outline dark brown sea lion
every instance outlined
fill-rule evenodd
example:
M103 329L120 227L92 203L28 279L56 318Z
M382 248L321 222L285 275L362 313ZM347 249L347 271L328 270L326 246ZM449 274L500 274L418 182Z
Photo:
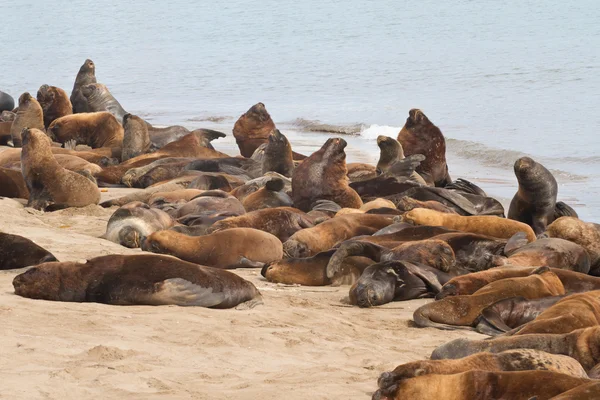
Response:
M596 276L600 276L600 226L592 223L587 223L575 217L561 217L548 226L546 233L550 237L565 239L580 245L587 250L590 257L590 274Z
M109 112L116 118L119 123L123 124L123 118L127 113L120 104L113 96L105 85L100 83L91 83L86 85L81 86L81 92L87 102L88 112Z
M240 157L226 157L222 158L203 160L193 160L186 166L186 170L206 172L223 173L240 177L241 179L248 180L251 178L255 178L262 177L260 164L253 160Z
M242 203L247 212L254 211L266 208L281 207L291 207L293 204L292 200L283 190L285 187L285 183L283 180L276 178L272 178L264 187L245 197Z
M39 129L43 131L45 130L43 116L43 111L38 101L27 92L24 92L19 98L19 109L11 127L11 135L14 147L22 147L22 141L21 134L24 128Z
M81 89L83 86L97 82L95 75L95 65L92 60L86 59L79 71L76 77L70 99L74 113L79 113L90 112L92 111L88 106L85 96L81 93Z
M596 400L600 398L600 382L592 381L592 382L578 386L552 398L548 400ZM541 400L534 397L528 400Z
M257 103L251 107L248 111L239 117L234 126L233 130L233 134L240 150L241 155L248 158L252 156L255 150L262 144L267 142L270 134L275 129L275 125L263 103Z
M54 120L73 113L72 106L67 93L62 89L54 86L42 85L37 92L37 99L43 111L44 126L47 129Z
M527 157L521 157L514 163L514 171L519 184L518 190L511 201L508 213L508 218L528 224L532 227L536 235L539 235L545 231L547 225L553 221L556 204L558 185L553 175L542 165Z
M148 127L144 120L135 115L130 114L126 114L123 118L123 127L124 133L122 143L122 150L121 161L126 161L130 159L149 152L150 151L151 143L148 131Z
M194 198L177 210L176 218L180 218L186 215L198 214L204 211L210 211L214 213L226 211L236 213L239 215L245 214L245 209L239 200L225 192L217 190L206 191Z
M253 284L232 273L187 262L168 256L147 254L137 255L111 255L94 258L85 263L67 262L55 262L39 265L16 277L13 282L16 294L28 298L57 301L78 302L95 302L116 305L167 305L196 306L214 308L230 308L251 300L260 300L260 293Z
M59 165L51 151L50 139L39 129L24 129L22 134L23 142L23 147L21 155L22 173L30 193L29 200L27 206L42 210L49 208L54 209L70 207L82 207L92 204L98 204L100 197L100 192L96 184L86 177L75 172L70 171Z
M270 171L276 172L287 177L291 177L294 169L294 165L291 145L285 136L277 129L273 129L268 136L268 141L264 151L264 157L262 161L262 173L264 174Z
M443 187L452 182L448 172L448 167L446 161L446 146L445 139L440 129L431 122L420 109L411 109L405 124L399 133L397 139L401 144L404 150L404 155L409 156L416 154L421 154L425 156L425 160L417 167L416 171L429 183L439 187Z
M456 339L436 348L431 355L431 360L448 359L457 359L481 352L497 353L513 349L531 349L544 351L553 354L560 354L572 357L579 362L587 372L600 362L600 327L593 327L578 330L565 334L536 334L501 337L484 340L476 340Z
M245 267L254 267L253 262L266 262L281 259L283 255L282 243L273 234L250 228L233 228L198 237L192 237L169 230L156 232L150 235L142 244L142 250L173 255L184 260L217 268L227 269Z
M0 167L0 197L16 198L27 199L29 198L29 191L26 184L22 174L20 170L16 170Z
M32 241L22 236L0 232L0 270L4 270L22 268L47 262L57 260L52 254Z
M107 147L108 148L121 148L123 140L124 134L123 128L113 115L107 112L94 112L92 113L83 113L68 115L57 119L52 122L48 129L48 135L52 140L63 144L72 141L79 145L86 145L95 148Z
M14 109L14 100L11 96L6 93L2 91L0 91L0 112L6 111L10 111Z
M344 149L347 145L346 141L340 138L329 138L321 148L306 159L294 170L292 181L292 197L295 207L308 212L317 200L331 200L342 207L359 208L363 203L358 194L348 186L348 181Z
M380 135L377 139L377 144L380 149L380 156L376 168L378 173L390 176L399 176L398 172L404 169L397 169L401 165L400 161L405 159L404 151L401 144L396 140L390 137ZM425 185L425 181L414 169L409 176L403 176L417 183ZM418 153L413 156L421 156L414 159L419 162L413 168L417 168L419 164L423 161L424 157Z
M152 233L158 231L168 229L174 225L175 221L165 212L155 208L152 208L146 204L141 202L133 202L121 207L112 214L108 222L106 232L103 236L103 238L124 246L130 248L136 248L141 246L141 242Z
M447 297L441 300L424 305L415 311L413 318L416 325L420 327L435 327L441 329L471 329L475 325L482 310L500 300L513 297L521 296L527 299L535 299L544 297L564 295L565 291L560 279L548 267L540 267L527 277L509 278L493 282L480 289L471 295Z

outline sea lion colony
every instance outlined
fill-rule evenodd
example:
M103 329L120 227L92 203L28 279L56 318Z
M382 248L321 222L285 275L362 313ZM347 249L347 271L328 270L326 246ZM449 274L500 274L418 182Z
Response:
M392 302L427 297L437 299L414 311L415 328L472 329L493 337L484 341L457 340L438 347L430 360L411 362L381 375L373 399L430 399L446 393L445 399L555 399L600 398L600 386L592 381L600 375L600 225L581 221L573 208L558 200L557 181L544 166L525 156L514 164L518 187L507 213L500 203L471 182L449 178L443 134L420 109L412 109L397 138L378 137L381 156L378 165L346 164L343 138L329 138L320 149L308 157L294 152L261 102L253 106L237 120L233 132L242 156L232 156L216 151L211 142L226 135L209 129L189 130L180 126L158 128L125 110L104 84L97 83L94 63L87 59L78 73L69 99L63 89L43 84L36 97L21 93L16 110L13 98L0 91L0 143L15 147L0 153L0 196L25 199L29 207L47 211L100 203L100 187L139 187L133 194L99 204L103 207L116 207L102 238L130 248L142 248L140 255L108 255L81 262L62 262L27 238L0 232L0 270L32 267L13 278L15 294L34 299L115 304L177 305L222 308L263 303L258 288L226 269L261 268L261 274L270 282L316 286L349 285L349 303L363 308Z

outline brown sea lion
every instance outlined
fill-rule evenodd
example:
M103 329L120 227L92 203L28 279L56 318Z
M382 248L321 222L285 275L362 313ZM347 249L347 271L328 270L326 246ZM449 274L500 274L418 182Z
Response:
M266 208L281 207L291 207L293 204L292 200L283 190L285 187L285 182L282 180L277 178L273 178L267 182L265 186L245 197L242 203L247 212L255 211Z
M248 158L252 156L255 150L262 144L267 142L270 134L275 129L275 125L263 103L257 103L251 107L248 111L239 117L234 126L233 130L233 134L240 150L241 155Z
M67 94L63 89L54 86L42 85L37 92L37 99L43 111L44 127L45 125L46 130L53 121L61 117L72 114L73 112L71 103Z
M435 184L435 186L442 187L452 182L448 172L448 167L446 161L446 145L444 136L438 127L433 124L421 110L417 109L411 109L405 124L399 133L397 140L402 145L405 156L410 156L416 154L421 154L425 156L425 160L417 167L416 171L430 184Z
M86 171L93 176L103 170L99 165L89 162L84 159L74 155L66 154L54 154L55 159L59 165L71 171L77 172L80 171ZM20 174L21 168L21 160L6 164L7 168L18 170Z
M146 204L141 202L133 202L121 207L112 214L108 222L106 232L103 236L103 238L124 246L130 248L135 248L140 247L143 240L152 233L158 231L168 229L174 225L175 221L165 212L155 208L152 208Z
M39 129L43 131L45 130L43 116L43 111L38 101L27 92L24 92L19 98L19 109L16 117L11 126L11 135L14 147L22 147L22 141L21 134L24 128Z
M547 225L553 221L556 204L558 185L553 175L542 165L527 157L521 157L514 163L514 171L519 184L518 189L511 202L508 213L508 218L528 224L532 227L536 235L539 235L545 231Z
M565 392L548 400L596 400L600 398L600 382L594 381L589 383L583 384ZM540 400L534 397L528 400Z
M410 211L416 208L422 208L429 209L444 213L453 214L458 214L455 210L437 201L432 200L426 201L420 201L406 196L403 197L395 204L398 209L405 212Z
M508 239L519 232L525 232L529 242L536 240L536 237L531 227L523 223L494 216L468 216L454 215L421 208L417 208L405 213L402 217L402 221L421 225L438 226L443 226L454 230L479 234L500 238Z
M120 181L127 186L131 187L135 187L140 186L138 183L139 179L155 167L161 165L166 164L177 163L185 161L189 162L195 159L194 158L188 157L164 157L153 161L148 164L139 167L131 168L124 173Z
M306 159L294 170L292 181L292 198L294 202L294 206L306 212L310 211L315 201L322 199L333 201L342 207L355 208L360 208L363 203L358 194L348 186L348 182L344 148L348 145L345 140L338 138L329 138L321 148Z
M58 260L50 252L39 246L32 241L22 236L0 232L0 270L4 270L22 268L47 262Z
M276 172L287 177L291 177L294 169L294 165L291 145L285 136L277 129L273 129L268 136L268 141L264 150L264 157L262 161L262 173L264 174L271 171Z
M12 125L12 121L8 122L0 122L0 146L5 146L9 145L10 142L12 142L11 129Z
M380 198L378 198L363 204L360 208L361 211L366 212L377 209L381 208L385 208L394 209L396 208L393 202L390 201L386 199Z
M123 122L123 118L127 113L120 104L114 97L105 85L100 83L92 83L81 86L81 92L87 102L88 112L110 112L117 120L121 125Z
M103 147L114 148L121 148L124 134L123 128L113 115L107 112L93 112L68 115L54 120L50 125L47 133L52 140L63 144L74 140L79 145L87 145L93 148L99 148Z
M400 163L398 162L405 159L404 151L401 144L396 140L390 137L380 135L377 139L377 144L380 149L380 156L376 168L377 172L389 176L402 176L399 172L405 170L402 168L399 169ZM420 184L426 185L425 181L416 171L412 171L409 175L404 177ZM420 163L425 158L415 158ZM418 163L415 168L419 165Z
M533 396L539 400L545 400L571 389L590 382L589 378L577 377L557 372L541 370L522 370L511 372L495 372L480 370L472 370L460 373L447 375L439 374L424 375L391 383L392 387L384 387L374 393L372 400L438 399L442 392L444 400L528 400Z
M97 82L95 75L95 65L92 60L86 59L82 66L80 68L76 77L70 99L74 113L78 113L91 112L88 106L85 96L81 93L81 89L83 86Z
M393 219L387 216L366 214L352 214L343 216L336 217L321 223L314 227L301 230L292 235L284 244L284 249L287 256L300 258L305 257L309 257L323 251L329 250L338 242L360 235L370 235L382 228L392 223Z
M581 246L586 249L590 257L590 274L596 276L600 276L600 226L592 223L587 223L575 217L561 217L548 226L546 232L549 237L559 238L571 241Z
M29 197L29 192L26 183L20 170L16 170L0 167L0 197L28 199Z
M166 181L186 175L184 171L185 166L190 163L187 158L180 158L180 161L175 161L167 163L161 163L150 169L142 175L132 182L132 187L143 188L149 187L157 183Z
M142 244L142 250L173 255L184 260L217 268L226 269L245 267L255 267L254 262L263 263L283 258L283 251L281 243L273 234L250 228L233 228L198 237L191 237L174 231L168 230L152 233Z
M217 190L213 190L211 191L205 191L182 206L177 210L176 217L180 218L186 215L197 214L204 211L210 211L214 213L223 211L234 212L240 215L245 214L245 209L239 200L225 192Z
M493 282L480 289L471 295L447 297L441 300L424 305L415 311L413 317L415 324L420 327L435 327L441 329L473 329L482 310L500 300L513 297L521 296L527 299L535 299L544 297L565 295L564 287L557 275L545 266L537 269L527 277L509 278Z
M513 349L531 349L544 351L553 354L560 354L572 357L579 362L586 371L590 370L600 362L600 327L593 327L578 330L565 334L536 334L500 337L484 340L476 340L456 339L436 348L431 355L431 360L448 359L457 359L481 352L497 353Z
M74 302L95 302L116 305L167 305L196 306L214 308L230 308L251 300L260 301L261 294L253 284L232 273L187 262L168 256L149 254L138 255L111 255L94 258L84 263L68 262L55 262L39 265L15 277L13 284L17 295L34 299Z
M124 133L122 143L122 148L121 161L126 161L130 159L149 152L151 145L147 124L138 116L130 114L126 114L123 118L123 127Z
M21 157L22 173L30 193L29 200L27 206L40 210L70 207L82 207L92 204L98 204L100 197L100 192L96 184L86 177L78 173L70 171L59 165L51 151L50 139L39 129L24 129L22 134L23 146Z

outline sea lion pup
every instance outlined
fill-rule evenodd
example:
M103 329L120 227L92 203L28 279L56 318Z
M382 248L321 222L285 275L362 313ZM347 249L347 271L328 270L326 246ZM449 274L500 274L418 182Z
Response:
M236 122L233 128L233 134L240 150L241 155L248 158L252 156L255 150L262 144L267 142L270 134L275 129L275 125L266 109L264 104L259 102L251 107L246 113L242 114Z
M111 148L121 148L124 134L123 128L113 115L107 112L93 112L68 115L54 120L50 125L47 132L49 137L54 141L65 144L70 141L74 141L78 145L86 145L91 147L92 149L104 147Z
M294 165L291 145L286 137L277 129L273 129L268 136L268 141L264 150L264 157L262 160L262 173L264 174L270 171L276 172L287 177L291 177L294 169Z
M600 276L600 227L596 224L584 222L574 217L561 217L548 226L546 232L549 237L559 238L571 241L585 248L589 255L591 265L589 275Z
M0 112L7 111L12 111L14 108L14 100L11 96L6 93L2 91L0 91Z
M452 182L448 172L448 167L446 161L446 144L444 136L438 127L433 124L421 110L417 109L411 109L405 124L399 133L397 140L401 144L406 156L410 156L416 154L421 154L425 156L425 160L418 166L416 170L423 178L427 182L439 187L443 187Z
M225 192L218 190L213 190L209 191L205 191L196 197L192 198L189 202L177 209L176 218L180 218L186 215L198 214L204 211L210 211L214 213L223 211L234 212L240 215L245 214L245 210L242 204L239 200Z
M43 131L45 130L43 116L43 111L38 101L27 92L24 92L19 98L19 109L11 127L11 135L14 147L22 147L22 141L21 134L24 128L39 129Z
M561 373L542 370L506 372L494 372L479 370L472 370L449 375L424 375L394 383L390 389L386 387L375 392L372 398L374 400L439 399L442 392L444 400L488 400L492 399L507 400L527 400L534 396L540 400L545 400L571 389L590 382L587 378L576 377Z
M22 134L23 142L23 147L21 155L22 173L30 193L27 206L40 210L65 208L70 207L82 207L92 204L98 204L100 197L100 192L96 184L85 176L68 170L58 164L50 149L50 141L44 133L37 129L24 129Z
M22 268L51 261L59 261L50 252L34 243L33 241L21 236L0 232L0 270L4 270Z
M592 382L578 386L552 398L548 400L595 400L600 398L600 382L592 381ZM535 397L528 400L540 400Z
M106 232L103 236L103 238L124 246L130 248L135 248L140 247L143 240L152 233L158 231L168 229L176 223L168 214L161 210L152 208L146 204L141 202L133 202L121 207L112 214L108 222Z
M542 267L537 269L527 277L509 278L490 283L469 296L458 296L448 297L438 301L424 305L414 312L413 319L416 325L420 327L435 327L441 329L473 329L483 309L502 299L521 296L527 299L534 299L565 294L564 287L556 274L546 267Z
M514 163L514 171L518 181L518 190L511 201L508 213L508 218L528 224L532 227L536 235L539 235L545 231L547 225L553 221L556 204L558 185L553 175L542 165L527 157L521 157Z
M520 222L493 216L468 216L454 215L421 208L417 208L405 213L402 217L402 221L421 225L438 226L443 226L454 230L479 234L500 238L508 239L518 232L525 232L527 239L531 242L537 239L530 226Z
M88 106L85 96L81 93L81 89L83 86L97 82L95 75L95 65L92 60L86 59L82 66L80 68L76 77L70 99L74 113L78 113L91 112Z
M210 233L232 228L243 227L258 229L272 234L283 242L285 241L296 232L305 228L310 228L314 226L312 220L304 212L290 207L278 207L257 210L235 217L227 218L216 222L207 230Z
M111 113L121 125L123 122L123 118L127 113L120 104L113 96L106 86L106 85L99 83L92 83L81 86L81 92L87 102L88 112L102 112L106 111Z
M122 142L122 147L121 162L126 161L130 159L149 152L151 145L147 124L140 117L127 113L123 118L123 126L124 134Z
M283 180L276 178L272 178L264 187L245 197L242 203L247 212L254 211L266 208L283 207L291 207L293 204L292 200L283 190L285 187L285 183Z
M281 259L283 255L282 243L273 234L250 228L233 228L198 237L191 237L174 231L168 230L152 233L142 244L142 250L157 253L173 255L184 260L217 268L226 269L249 267L256 267L256 262L261 263Z
M432 200L428 201L420 201L406 196L403 197L395 204L398 209L405 212L410 211L416 208L422 208L429 209L444 213L453 214L458 214L455 210L437 201Z
M329 138L321 148L306 159L294 170L292 181L292 198L294 202L294 206L306 212L310 210L315 201L321 199L333 201L342 207L353 208L360 208L363 203L359 195L348 186L348 181L344 149L347 145L346 141L340 138Z
M382 305L394 301L401 301L434 296L446 281L450 279L450 275L444 273L436 269L423 264L416 264L403 260L381 262L368 266L351 288L349 292L350 303L364 308Z
M37 93L37 99L43 111L44 125L46 129L47 129L52 121L59 118L73 113L72 106L67 93L62 89L54 86L50 86L45 84L40 87Z
M139 254L135 255L111 255L94 258L83 263L69 262L55 262L39 265L15 277L13 284L17 295L34 299L74 302L94 302L115 305L167 305L196 306L214 308L230 308L251 300L260 301L261 295L253 284L232 273L183 261L173 257L153 254Z
M404 151L401 144L396 140L390 137L381 135L377 137L377 144L380 149L380 157L377 164L376 169L379 174L385 174L394 176L398 176L398 173L400 165L399 161L405 159ZM414 169L407 178L417 183L426 185L425 181ZM415 168L426 158L422 155L416 154L414 160L418 162L414 167Z
M28 199L29 197L29 192L26 183L20 170L16 170L0 167L0 197Z
M374 233L378 230L393 223L393 219L387 216L366 214L351 214L332 218L319 224L314 227L301 230L292 235L284 244L284 250L287 257L309 257L323 251L329 250L337 243L346 239L361 235L370 235Z

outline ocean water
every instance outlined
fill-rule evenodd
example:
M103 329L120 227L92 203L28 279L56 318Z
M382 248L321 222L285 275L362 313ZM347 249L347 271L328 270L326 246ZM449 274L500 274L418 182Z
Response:
M574 206L583 218L600 221L600 7L596 0L499 2L490 0L441 2L426 0L417 2L336 0L203 2L189 0L171 1L57 0L52 2L21 0L2 9L3 56L0 60L0 89L17 97L26 90L35 93L41 84L60 86L70 93L77 70L87 57L95 61L98 80L105 84L128 111L142 115L155 124L181 124L191 128L216 127L230 134L235 119L256 102L263 101L280 129L288 135L296 151L308 153L320 147L328 136L341 134L310 131L315 122L331 125L334 131L349 132L348 162L376 162L378 152L374 139L380 134L395 136L403 124L410 108L421 108L446 135L451 176L469 178L506 203L517 189L511 166L520 155L528 154L554 172L559 184L559 198ZM216 143L215 147L235 151L231 136Z

